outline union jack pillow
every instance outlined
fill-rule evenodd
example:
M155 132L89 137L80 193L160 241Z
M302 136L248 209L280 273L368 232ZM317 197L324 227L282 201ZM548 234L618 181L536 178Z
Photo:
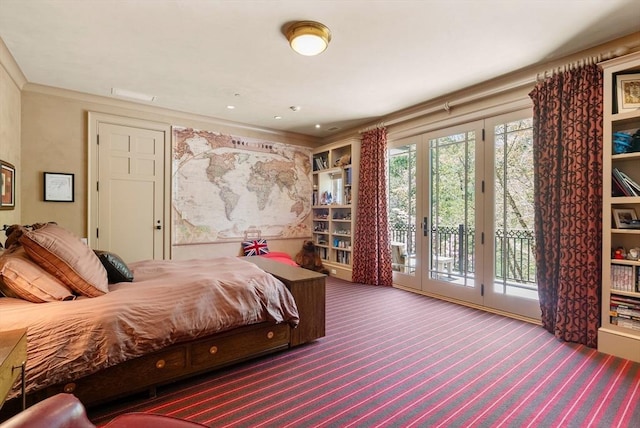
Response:
M266 239L259 239L257 240L253 240L241 242L243 247L245 256L251 256L268 254L269 250Z

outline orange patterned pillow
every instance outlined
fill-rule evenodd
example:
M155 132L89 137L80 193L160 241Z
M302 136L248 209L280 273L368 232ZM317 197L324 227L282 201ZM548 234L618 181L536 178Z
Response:
M95 297L108 293L108 284L106 271L102 264L91 248L86 245L74 234L55 224L48 224L41 228L26 233L19 239L28 255L42 268L56 277L70 288L79 294L89 297Z
M0 288L4 294L26 300L35 303L41 303L53 301L70 300L75 298L72 292L61 282L55 277L44 270L30 259L22 247L18 247L13 250L5 252L0 259L0 273L1 277Z

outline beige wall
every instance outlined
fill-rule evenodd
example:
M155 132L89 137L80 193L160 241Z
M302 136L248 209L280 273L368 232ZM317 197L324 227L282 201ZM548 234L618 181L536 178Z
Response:
M22 122L23 126L21 151L23 159L22 187L22 223L29 224L36 222L53 221L81 236L87 236L87 213L88 111L141 119L172 125L178 125L248 137L263 138L268 140L304 146L312 146L315 140L303 136L274 132L218 122L212 119L115 100L35 85L27 84L22 92ZM75 173L75 202L69 203L43 201L43 172ZM181 246L172 248L172 258L211 257L221 255L240 255L240 243L218 244ZM269 240L269 247L275 251L284 251L293 255L301 247L302 239L292 240Z
M0 42L0 159L13 165L16 169L16 207L12 210L0 210L0 227L21 222L21 194L20 190L22 170L21 165L21 96L20 87L25 84L25 79L1 39ZM4 243L4 233L0 233L0 242Z
M12 211L0 211L0 224L19 222L25 224L41 221L54 220L81 236L85 236L87 225L87 114L91 111L149 120L170 125L178 125L312 147L319 143L326 144L337 139L358 138L357 130L349 130L321 142L309 137L273 132L239 124L234 124L202 116L191 115L103 97L89 96L59 89L24 83L24 77L0 39L0 76L0 157L14 164L18 170L18 208ZM640 32L567 58L529 68L425 103L410 109L394 113L378 120L387 122L391 139L400 138L473 118L477 111L488 109L517 109L528 103L527 92L535 85L535 74L584 57L638 42ZM75 203L42 202L42 175L44 171L76 173ZM198 245L174 247L171 254L175 258L187 258L239 253L239 244ZM301 240L270 241L270 249L294 254L300 248ZM468 105L455 103L462 99L484 93L489 94ZM508 90L501 89L523 80L527 83ZM445 102L453 102L453 109L447 111L443 109Z

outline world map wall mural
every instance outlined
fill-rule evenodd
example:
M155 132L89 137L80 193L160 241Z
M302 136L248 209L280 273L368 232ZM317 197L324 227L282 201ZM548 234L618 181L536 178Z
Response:
M311 174L311 150L303 147L182 127L173 127L172 179L173 241L175 245L239 241L244 240L248 233L253 234L258 233L263 238L301 238L311 236L310 224L312 187Z

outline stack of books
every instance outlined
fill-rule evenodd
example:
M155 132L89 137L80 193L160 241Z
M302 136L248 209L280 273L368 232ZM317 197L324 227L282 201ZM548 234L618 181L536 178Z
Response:
M616 168L614 168L612 174L612 196L640 196L640 185L623 172Z
M640 299L612 294L611 296L610 307L611 323L623 327L640 331Z
M638 279L634 275L634 267L629 265L625 265L611 264L611 290L617 290L631 292L637 291L637 283ZM638 269L639 274L640 273L640 269Z

